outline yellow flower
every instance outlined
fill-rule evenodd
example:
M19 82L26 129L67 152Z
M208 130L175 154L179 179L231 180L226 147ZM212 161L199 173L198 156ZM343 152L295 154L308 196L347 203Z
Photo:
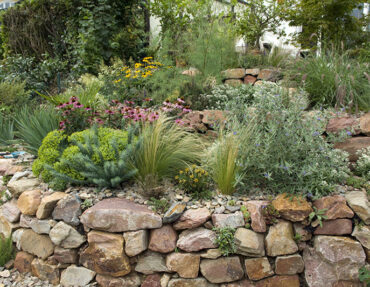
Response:
M183 174L183 171L181 170L180 169L179 174Z
M200 181L196 178L194 180L194 182L198 183L196 182Z
M129 78L131 77L131 74L128 74L124 77Z
M122 79L118 79L113 82L118 83L121 81L121 80Z
M135 65L135 69L137 69L141 67L143 65L140 63L136 63Z
M192 168L196 168L196 165L194 164L193 163Z
M140 70L135 70L135 73L140 73L142 71Z
M175 176L175 179L178 180L179 178L179 176Z
M139 76L135 75L131 78L135 79Z
M189 172L189 168L185 168L185 172Z
M188 176L192 179L193 177L194 179L194 175L193 175Z
M208 172L207 173L206 171L205 176L208 176Z

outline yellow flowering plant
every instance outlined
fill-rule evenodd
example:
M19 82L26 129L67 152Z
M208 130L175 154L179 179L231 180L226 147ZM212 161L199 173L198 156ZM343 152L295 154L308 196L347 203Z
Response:
M196 165L191 165L184 169L179 171L179 173L175 177L176 182L187 192L198 197L204 197L209 191L210 185L210 181L208 172L202 168Z
M117 75L116 79L114 80L114 84L118 86L125 86L125 99L131 100L139 98L140 99L147 98L148 94L147 81L149 77L153 76L154 73L163 67L163 64L155 60L151 57L146 57L141 61L136 63L131 66L125 66L121 68Z

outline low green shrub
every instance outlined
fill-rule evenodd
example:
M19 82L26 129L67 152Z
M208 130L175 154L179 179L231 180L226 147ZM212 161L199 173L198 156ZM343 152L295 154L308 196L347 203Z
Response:
M360 109L366 111L370 110L370 81L368 73L369 69L369 64L365 62L361 62L350 58L347 53L341 54L334 52L324 53L319 56L310 56L306 58L295 61L292 66L288 69L291 79L304 89L308 94L309 99L312 106L333 107L348 107L354 109Z
M204 169L196 165L192 165L188 167L187 166L184 170L180 170L178 174L175 177L176 182L188 193L197 198L207 197L210 191L210 186L209 173Z
M91 183L101 186L115 186L126 179L127 175L131 174L132 169L127 166L129 160L125 152L128 142L128 132L124 131L100 127L95 133L95 128L75 133L68 137L63 131L53 131L47 135L43 141L38 153L38 159L34 161L32 169L34 174L41 177L46 182L56 181L59 186L69 182L78 184ZM121 172L121 178L116 178Z
M255 185L277 193L306 194L311 193L317 196L328 194L332 191L335 184L343 182L349 173L347 156L344 152L335 149L320 135L325 128L325 121L319 116L309 116L304 113L305 105L305 100L303 96L295 95L291 101L283 89L273 83L261 87L248 114L246 111L248 107L235 105L230 114L240 124L230 128L238 134L240 126L248 130L253 130L253 136L248 135L246 139L240 138L241 146L236 165L241 169L242 176L240 182L240 190L247 190Z
M0 111L4 113L13 113L19 109L24 105L28 104L30 97L29 93L25 89L25 82L19 82L15 80L10 82L6 81L0 82Z
M22 142L29 152L35 155L37 155L38 150L40 147L44 138L46 137L48 133L58 128L60 119L58 114L53 110L55 109L49 107L43 108L32 109L25 106L20 111L15 117L15 120L17 132L17 136Z
M14 121L8 117L5 117L1 112L0 115L0 145L7 145L11 144L14 140Z
M216 228L212 229L216 232L216 238L215 242L223 256L228 256L235 253L236 251L236 245L234 239L234 235L236 231L234 228L228 227L224 227L220 228Z
M0 267L2 267L14 257L14 249L12 240L12 236L7 237L9 238L3 238L0 234Z

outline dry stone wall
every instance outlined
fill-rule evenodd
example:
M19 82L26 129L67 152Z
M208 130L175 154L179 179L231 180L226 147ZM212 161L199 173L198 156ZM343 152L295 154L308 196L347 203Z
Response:
M68 286L85 286L96 281L99 286L162 287L297 287L302 286L317 287L362 286L358 278L359 269L368 263L370 246L370 206L366 192L355 190L342 195L329 196L310 202L303 198L293 198L283 195L277 196L272 202L263 200L240 201L239 205L216 212L206 207L194 209L181 202L174 203L164 216L160 216L145 206L123 198L104 199L83 212L78 196L61 192L47 193L32 189L21 192L19 197L1 206L0 233L4 236L12 235L17 250L14 266L20 273L28 272L55 285ZM236 229L235 235L236 253L223 257L215 241L217 235L212 227L232 227ZM321 222L310 222L308 218L314 209L325 210L326 221ZM246 222L240 206L245 206L250 214L250 222ZM265 211L274 209L276 217Z

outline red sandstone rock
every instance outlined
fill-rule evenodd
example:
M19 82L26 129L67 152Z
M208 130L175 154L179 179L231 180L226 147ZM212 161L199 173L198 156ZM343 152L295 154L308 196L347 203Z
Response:
M246 259L245 262L246 273L247 273L249 279L254 280L258 280L274 275L274 273L268 260L266 257L261 257L263 258L258 258Z
M300 286L299 282L299 278L298 275L293 275L289 276L274 276L257 282L255 286L258 287L298 287Z
M248 84L253 85L257 80L257 78L251 75L248 75L244 77L244 84Z
M304 263L302 258L298 253L294 255L277 257L275 263L275 273L279 275L292 275L303 272L304 268Z
M117 278L105 275L100 275L99 273L96 277L96 280L101 287L139 287L141 284L141 280L138 274L134 272L126 276Z
M226 283L235 281L239 280L244 277L244 272L240 262L239 257L223 257L225 258L214 259L216 260L209 259L205 259L201 261L200 265L200 269L202 274L209 282L214 283Z
M36 258L32 262L31 266L32 274L42 280L47 281L53 284L53 285L57 285L59 283L60 277L60 273L58 267L54 265L51 265L47 263L40 259Z
M357 134L361 131L358 128L359 123L359 119L356 118L351 116L346 116L344 117L337 117L329 119L326 129L327 132L337 133L343 130L350 131L355 130L355 134Z
M333 195L335 196L326 196L314 201L313 205L319 210L327 209L324 215L326 216L328 220L342 218L351 218L354 216L354 212L347 206L346 200L343 196L337 195Z
M20 273L24 273L31 272L31 264L33 260L35 257L32 255L26 252L21 251L17 253L14 263L14 268L16 268Z
M175 223L172 227L176 230L187 229L195 228L200 226L206 222L211 216L211 214L207 207L206 209L205 207L203 208L195 209L191 209L184 212L181 216Z
M198 276L200 261L200 255L181 253L172 253L167 256L166 261L166 265L169 270L178 273L180 277L185 278L197 278Z
M366 134L364 135L370 136L370 112L368 112L360 118L360 127L361 133Z
M356 153L357 151L370 146L370 137L354 137L346 139L344 142L336 143L334 146L335 148L343 150L349 153L349 160L352 162L356 162L358 158L358 156Z
M314 232L315 235L344 235L351 234L352 232L352 221L349 219L334 219L336 220L332 220L324 221L322 223L322 227L318 226Z
M154 213L145 206L137 204L125 199L116 198L102 200L98 203L84 212L81 217L81 222L86 226L93 229L106 231L109 232L116 232L133 231L143 229L150 229L162 227L162 220L160 216Z
M155 229L151 230L150 234L149 245L149 249L156 252L164 253L168 253L174 251L176 247L177 238L177 234L175 230L173 229L171 225L165 225L158 229Z
M216 236L215 232L201 227L194 229L186 230L181 233L177 242L177 247L187 252L194 252L199 251L203 249L207 249L216 248L217 246L215 243Z
M161 287L161 282L160 284L161 276L158 274L151 274L153 275L148 275L143 282L141 286L142 287Z
M262 209L263 206L266 206L270 203L267 201L249 201L244 204L247 208L247 209L250 214L251 222L251 226L254 231L263 233L266 232L266 223L263 216Z

